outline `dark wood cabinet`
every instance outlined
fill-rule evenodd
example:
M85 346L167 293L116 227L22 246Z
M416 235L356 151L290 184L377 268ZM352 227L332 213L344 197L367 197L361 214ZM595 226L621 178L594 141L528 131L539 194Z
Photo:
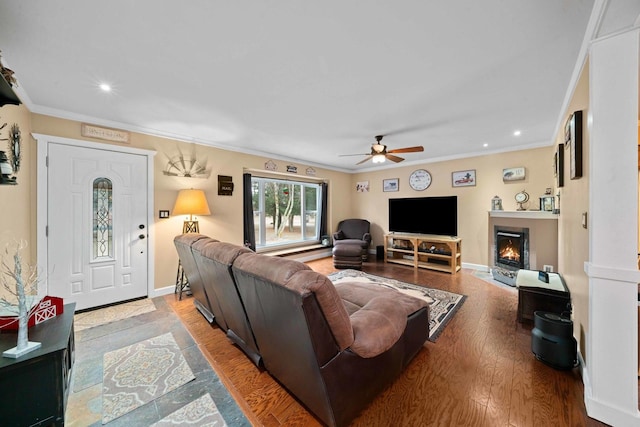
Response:
M75 353L74 330L73 323L75 303L64 305L64 313L35 326L29 329L29 340L42 343L41 347L17 359L0 358L0 423L4 426L64 426L64 417ZM0 352L15 347L17 342L17 331L0 333Z

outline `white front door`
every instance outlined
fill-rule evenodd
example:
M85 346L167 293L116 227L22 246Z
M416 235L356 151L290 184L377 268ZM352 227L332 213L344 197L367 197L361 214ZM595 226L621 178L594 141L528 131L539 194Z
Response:
M147 156L55 143L50 143L48 147L48 203L47 210L48 237L47 242L48 270L48 295L62 297L65 302L76 302L76 310L94 307L147 295L148 227L147 220Z

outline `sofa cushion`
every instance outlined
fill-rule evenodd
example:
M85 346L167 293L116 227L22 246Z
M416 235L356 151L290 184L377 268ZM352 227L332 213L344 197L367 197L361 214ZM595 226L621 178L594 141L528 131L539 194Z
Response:
M374 357L390 349L402 335L405 329L408 316L428 305L426 301L406 295L396 290L374 285L369 285L356 282L343 282L335 286L350 316L351 323L354 333L354 341L351 347L352 351L362 357L367 358Z
M177 242L187 246L192 246L196 242L201 240L209 242L215 242L219 241L204 235L196 233L187 233L185 234L178 235L174 238L174 242Z
M312 270L306 265L296 261L283 258L261 255L253 253L240 255L234 262L234 266L240 269L275 283L282 284L286 282L292 275L301 270Z
M200 252L203 257L209 258L226 265L231 265L238 256L245 253L251 253L251 251L245 247L223 242L200 240L193 245L193 249ZM215 245L210 244L215 242Z

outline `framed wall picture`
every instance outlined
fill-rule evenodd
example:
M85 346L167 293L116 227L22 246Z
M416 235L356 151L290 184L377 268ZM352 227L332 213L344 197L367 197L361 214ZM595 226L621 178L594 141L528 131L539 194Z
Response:
M369 192L369 181L360 181L362 182L357 182L356 187L356 191L359 192Z
M397 178L394 178L390 179L384 179L383 182L383 192L395 192L399 191L399 179Z
M507 168L503 169L503 181L507 182L508 181L513 181L524 180L526 177L525 167L517 167L515 168Z
M464 171L460 171L452 172L452 186L455 187L476 186L476 170L466 170Z
M574 112L569 118L565 127L565 144L570 151L570 157L569 161L570 165L570 179L577 179L581 177L583 173L582 164L582 111L580 110Z
M554 176L556 180L556 186L559 188L564 186L564 144L560 143L557 147L556 152L554 156Z

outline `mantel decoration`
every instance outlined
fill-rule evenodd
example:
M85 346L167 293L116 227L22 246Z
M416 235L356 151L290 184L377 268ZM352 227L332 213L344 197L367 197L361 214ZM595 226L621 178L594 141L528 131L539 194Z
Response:
M544 195L539 198L540 202L540 211L554 212L555 208L555 197L552 193L552 188L546 188Z
M491 201L492 205L491 210L494 211L501 211L503 210L502 199L497 195L493 197Z
M181 151L179 145L177 148L178 154L172 157L164 153L168 160L168 162L163 173L168 176L174 176L192 178L209 178L211 171L207 169L207 158L198 160L196 156L196 148L195 144L192 144L192 154L186 155Z
M16 244L12 255L10 254L9 249L11 245L7 244L5 248L5 253L2 259L0 275L0 283L4 289L5 294L11 295L15 301L10 301L5 297L0 298L0 306L8 311L17 315L19 324L18 327L17 346L3 352L3 357L12 358L18 358L29 352L41 347L41 343L28 341L28 332L29 312L31 308L37 300L37 292L38 276L36 267L27 266L23 273L22 258L20 253L26 246L26 242L23 241ZM7 259L7 258L13 258L13 269Z

